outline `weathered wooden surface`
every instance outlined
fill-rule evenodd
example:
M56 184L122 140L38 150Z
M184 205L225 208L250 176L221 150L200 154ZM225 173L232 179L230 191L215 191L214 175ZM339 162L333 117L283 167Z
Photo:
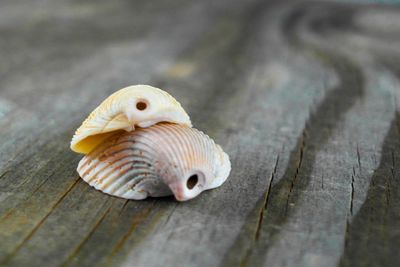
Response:
M6 0L0 3L0 13L0 266L400 266L400 113L397 107L400 94L400 8L395 6L367 5L325 2L237 0L209 1L54 1L38 0L26 2ZM89 112L114 90L139 82L165 88L179 100L190 114L196 127L210 134L230 154L233 168L230 178L221 188L204 193L192 201L178 204L173 198L150 199L145 201L126 201L108 196L91 188L80 179L75 170L81 156L69 151L69 141L75 129Z

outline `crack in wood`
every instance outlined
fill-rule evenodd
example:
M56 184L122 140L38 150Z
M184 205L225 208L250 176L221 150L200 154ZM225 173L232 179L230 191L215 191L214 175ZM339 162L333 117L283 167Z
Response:
M1 179L7 175L7 174L11 172L12 171L8 170L4 172L0 175L0 179Z
M68 257L66 261L59 266L62 267L63 267L68 265L80 251L81 249L87 242L101 224L105 218L106 218L110 211L113 206L112 203L108 209L107 207L107 209L95 223L91 230L85 235L81 241L72 252Z
M350 240L350 233L349 235L350 228L351 222L350 224L350 220L347 216L346 220L345 235L344 246L344 250L346 250L348 248Z
M391 169L392 179L395 179L395 159L394 152L392 149L391 153L392 159L392 164Z
M359 146L357 142L356 148L357 154L357 159L360 172L361 170L361 158L359 148Z
M322 172L321 179L321 189L324 190L324 175Z
M391 238L391 233L396 233L400 222L398 217L393 216L398 213L398 206L392 205L389 201L394 195L399 196L400 194L399 180L393 180L392 183L388 183L388 179L391 175L393 166L392 162L394 147L399 147L400 132L395 130L396 123L400 123L400 114L396 114L396 116L392 122L389 130L383 142L380 162L371 179L367 194L364 202L357 213L352 220L348 219L346 226L345 244L343 253L340 260L339 266L390 266L389 262L399 259L397 249L400 245L399 239ZM375 257L364 257L371 254Z
M119 213L119 216L121 216L124 210L127 205L127 204L132 200L129 199L125 200L125 201Z
M292 179L287 197L285 209L285 213L287 213L290 203L289 204L291 196L291 195L300 171L301 166L302 166L304 151L306 147L306 141L305 143L306 135L306 131L307 123L303 131L300 144L299 153L299 157L297 161L295 173Z
M270 196L271 191L273 182L276 175L277 169L277 167L279 163L279 153L278 156L277 156L273 170L271 174L270 181L268 187L267 193L266 194L264 207L265 208L261 209L259 222L257 226L257 232L256 230L255 240L258 240L260 236L260 233L262 225L264 214L266 212L267 212Z
M255 232L252 238L252 244L247 250L247 251L244 256L240 262L239 267L243 267L247 265L247 261L252 252L252 248L254 247L254 243L255 243L259 240L264 216L264 213L267 212L269 199L272 186L277 171L277 167L279 163L279 154L278 154L272 171L270 177L267 189L264 194L263 198L263 202L260 209L258 217L258 222L255 228Z
M155 205L156 201L153 201L151 206L143 211L139 213L133 218L131 226L124 236L121 237L111 251L111 252L108 258L110 259L123 248L128 239L139 225L148 218Z
M30 198L38 192L42 187L56 172L56 170L55 170L51 172L39 185L31 194L28 198L28 199Z
M353 216L353 210L354 194L355 190L354 185L355 178L355 174L353 173L351 176L351 186L350 203L350 215ZM354 168L353 169L354 171Z
M9 253L7 257L5 257L1 262L0 260L0 265L5 264L14 257L17 253L32 237L40 227L52 213L55 209L65 198L72 190L80 180L80 177L78 177L56 202L50 209L47 213L32 229L25 237L14 249L14 250Z
M174 204L171 211L168 215L166 220L165 221L163 225L165 226L169 222L172 215L176 209L178 205L178 203L174 203Z

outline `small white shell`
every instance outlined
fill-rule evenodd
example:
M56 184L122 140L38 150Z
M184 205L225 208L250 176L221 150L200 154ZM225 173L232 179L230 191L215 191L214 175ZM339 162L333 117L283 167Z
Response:
M71 141L71 149L76 152L86 154L88 153L105 139L114 134L115 131L133 131L135 126L144 127L148 127L159 122L171 122L191 126L190 118L178 102L173 97L163 90L147 85L135 85L120 90L114 93L101 103L88 117L77 130Z
M78 171L81 177L92 186L99 190L112 195L128 199L143 199L149 196L157 197L174 194L177 200L182 201L193 198L205 190L220 186L227 178L231 169L228 155L205 134L193 128L181 125L168 123L162 123L146 128L139 128L132 132L120 133L110 137L81 160L78 167Z

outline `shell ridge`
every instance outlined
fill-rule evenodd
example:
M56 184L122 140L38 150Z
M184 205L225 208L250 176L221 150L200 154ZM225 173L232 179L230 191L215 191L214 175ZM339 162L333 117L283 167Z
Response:
M150 169L151 170L150 166L152 166L146 163L142 164L137 164L142 162L138 161L134 161L128 158L127 161L123 162L117 162L120 164L117 164L111 167L107 168L106 172L99 172L98 179L98 180L100 183L105 179L112 173L125 167L127 165L131 165L129 166L138 168L142 167L146 167ZM102 174L101 176L99 175Z
M128 143L132 143L133 145L139 142L135 139L131 140L132 139L126 140L126 138L118 138L118 142L113 142L116 140L112 139L108 139L102 146L97 148L90 153L91 154L91 158L95 158L99 156L100 154L104 154L106 156L111 156L115 153L117 153L125 149L120 149L121 150L115 152L114 150L118 149L122 146L128 145ZM122 141L118 143L121 139ZM150 149L152 148L148 146Z
M95 175L98 173L103 172L104 169L111 169L115 167L115 164L119 163L125 159L121 157L115 157L117 156L115 154L111 155L107 155L106 159L104 160L100 160L96 157L91 163L85 170L79 169L78 170L81 176L85 176L89 174L92 170L95 170L97 170L95 172L90 175ZM139 158L142 160L141 161L145 162L150 165L154 164L153 163L151 158L143 155L132 153L133 154L124 154L127 155L128 156L128 160L132 160L133 157ZM122 150L121 151L121 156L127 151L131 151L135 152L136 151L132 148L129 147ZM104 165L97 169L96 169L99 165ZM127 160L126 157L125 160ZM86 156L87 157L90 155Z
M104 191L107 187L111 192L115 192L117 191L121 188L123 187L130 182L136 180L141 177L146 177L151 175L145 170L147 169L137 169L136 172L130 172L130 169L125 172L124 172L117 177L112 177L112 179L109 179L104 183L103 188Z
M126 172L125 174L112 181L108 184L107 185L109 192L116 194L117 192L121 192L117 194L124 194L123 192L130 190L135 190L134 186L139 182L142 180L146 179L149 177L155 177L157 176L147 174L144 172L136 173Z
M168 132L163 130L163 127L160 127L160 125L154 125L156 126L152 129L155 131L150 134L155 135L156 135L158 148L158 155L156 156L158 160L165 159L163 160L167 159L170 161L172 161L168 158L175 157L173 147L170 146L171 138L172 137Z
M168 136L170 140L168 145L170 148L170 154L173 158L169 163L173 168L175 172L175 173L178 177L183 175L183 173L179 172L179 170L183 170L184 168L181 157L182 157L181 152L179 148L185 147L187 145L185 141L186 140L183 140L180 132L176 130L174 126L169 127L169 125L167 125L170 131L164 131L166 136ZM178 168L179 165L182 168Z
M125 164L115 172L111 172L111 174L107 176L103 177L100 178L102 178L101 182L99 179L93 180L90 182L97 184L102 185L106 188L111 182L118 179L122 177L126 174L132 175L133 179L137 174L144 173L151 173L145 165L141 168L135 168L131 165L129 164Z
M128 191L132 191L136 190L135 188L138 184L147 179L152 179L149 177L154 177L155 179L155 176L151 176L142 174L138 175L136 175L133 179L129 179L129 181L127 182L116 184L112 190L110 191L114 194L126 194L124 193Z
M206 163L207 161L208 155L207 150L208 152L208 146L207 148L206 143L207 139L203 138L203 136L197 132L195 131L193 131L193 135L196 142L197 148L195 156L198 160L199 159L198 161ZM201 151L205 151L207 153L200 153Z

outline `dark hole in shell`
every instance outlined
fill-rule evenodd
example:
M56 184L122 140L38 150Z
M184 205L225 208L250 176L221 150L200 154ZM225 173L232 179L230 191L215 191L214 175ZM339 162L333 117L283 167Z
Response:
M141 111L142 111L146 109L147 107L147 103L143 102L144 101L139 101L138 103L137 101L136 108Z
M198 177L195 173L195 175L190 176L188 180L187 181L187 186L189 189L193 189L196 185L198 182Z

